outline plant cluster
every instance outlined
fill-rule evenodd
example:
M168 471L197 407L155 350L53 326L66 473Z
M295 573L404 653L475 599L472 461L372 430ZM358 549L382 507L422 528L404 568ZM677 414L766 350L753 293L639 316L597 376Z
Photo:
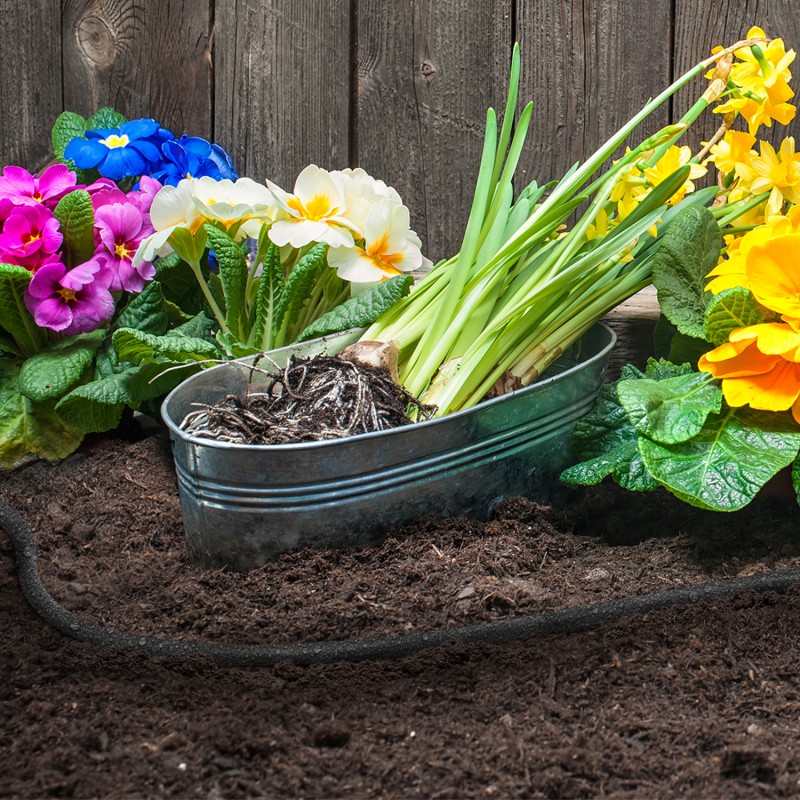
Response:
M754 27L748 36L764 41L736 50L727 85L714 112L724 115L724 123L706 149L704 164L716 167L719 185L713 207L688 209L676 217L653 263L654 280L663 317L657 329L657 353L643 372L630 365L624 368L620 380L604 389L594 411L577 425L576 442L582 462L564 472L563 479L572 484L593 484L610 475L620 486L641 491L662 486L692 505L715 510L734 510L745 506L777 472L792 465L795 490L800 489L800 210L800 157L793 137L786 137L777 149L756 137L762 125L791 122L795 114L789 68L795 54L778 39L766 41L763 30ZM732 129L738 118L747 124L747 131Z

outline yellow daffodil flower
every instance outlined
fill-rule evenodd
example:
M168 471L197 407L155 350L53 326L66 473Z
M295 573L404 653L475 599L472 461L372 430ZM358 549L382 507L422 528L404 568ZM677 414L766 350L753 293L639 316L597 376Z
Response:
M786 200L796 205L800 203L800 153L795 152L795 139L790 136L783 140L777 153L772 145L764 141L759 142L760 154L752 156L748 165L740 164L740 173L751 194L755 195L768 191L770 192L765 211L766 218L780 213Z
M708 162L713 162L718 170L726 175L738 173L736 169L743 165L749 165L750 159L755 153L752 148L756 141L756 137L748 133L742 131L728 130L722 140L711 146Z
M644 170L644 175L650 187L655 187L681 167L691 162L692 154L691 147L672 145L655 165ZM695 188L693 181L706 174L707 168L700 164L692 163L690 169L689 177L682 187L668 201L671 205L675 205L683 199L688 192L693 192Z

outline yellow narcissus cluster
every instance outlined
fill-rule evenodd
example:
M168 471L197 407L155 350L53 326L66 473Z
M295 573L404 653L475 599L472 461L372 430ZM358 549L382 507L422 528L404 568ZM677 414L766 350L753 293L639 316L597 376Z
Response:
M698 368L722 380L722 389L726 401L731 407L749 406L755 409L770 411L791 410L795 420L800 424L800 206L794 206L785 216L773 217L765 224L747 233L725 263L716 267L709 288L715 293L734 286L744 286L750 290L757 301L780 317L780 321L763 323L736 329L729 334L729 340L700 358Z

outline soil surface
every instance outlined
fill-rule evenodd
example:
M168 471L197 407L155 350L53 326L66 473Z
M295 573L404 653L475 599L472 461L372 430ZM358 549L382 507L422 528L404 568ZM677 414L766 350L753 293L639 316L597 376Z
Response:
M506 645L448 645L394 662L232 669L201 659L152 658L139 652L97 649L62 636L33 613L19 591L10 538L0 535L0 616L3 644L0 660L0 797L800 797L800 592L739 595L732 600L663 611L575 634L553 635ZM136 442L99 437L58 466L37 463L0 477L0 495L34 528L43 580L55 599L82 617L121 630L182 640L239 643L297 642L404 633L497 619L800 565L800 511L790 496L760 497L745 511L727 515L692 510L664 493L633 495L607 485L575 494L558 510L521 499L504 503L490 522L425 519L392 533L382 547L370 550L296 553L246 575L195 570L188 564L169 444L158 434Z

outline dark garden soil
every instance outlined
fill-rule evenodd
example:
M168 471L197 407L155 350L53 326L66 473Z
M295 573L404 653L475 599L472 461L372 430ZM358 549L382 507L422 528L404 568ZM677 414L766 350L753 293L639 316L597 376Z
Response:
M160 659L137 652L102 650L63 637L33 614L20 593L10 538L1 535L0 794L5 797L800 797L800 592L737 595L733 600L656 612L590 631L544 637L506 645L448 645L394 662L237 669L219 667L207 659ZM56 467L38 463L0 477L0 497L19 511L35 532L43 581L56 599L84 618L126 631L185 640L252 643L306 641L409 632L495 619L800 565L800 513L791 500L763 496L744 512L720 516L688 509L665 494L632 495L607 487L576 493L559 510L520 500L504 503L491 522L425 519L393 533L379 550L293 554L248 575L195 571L186 562L179 503L168 445L159 434L136 442L99 438Z

